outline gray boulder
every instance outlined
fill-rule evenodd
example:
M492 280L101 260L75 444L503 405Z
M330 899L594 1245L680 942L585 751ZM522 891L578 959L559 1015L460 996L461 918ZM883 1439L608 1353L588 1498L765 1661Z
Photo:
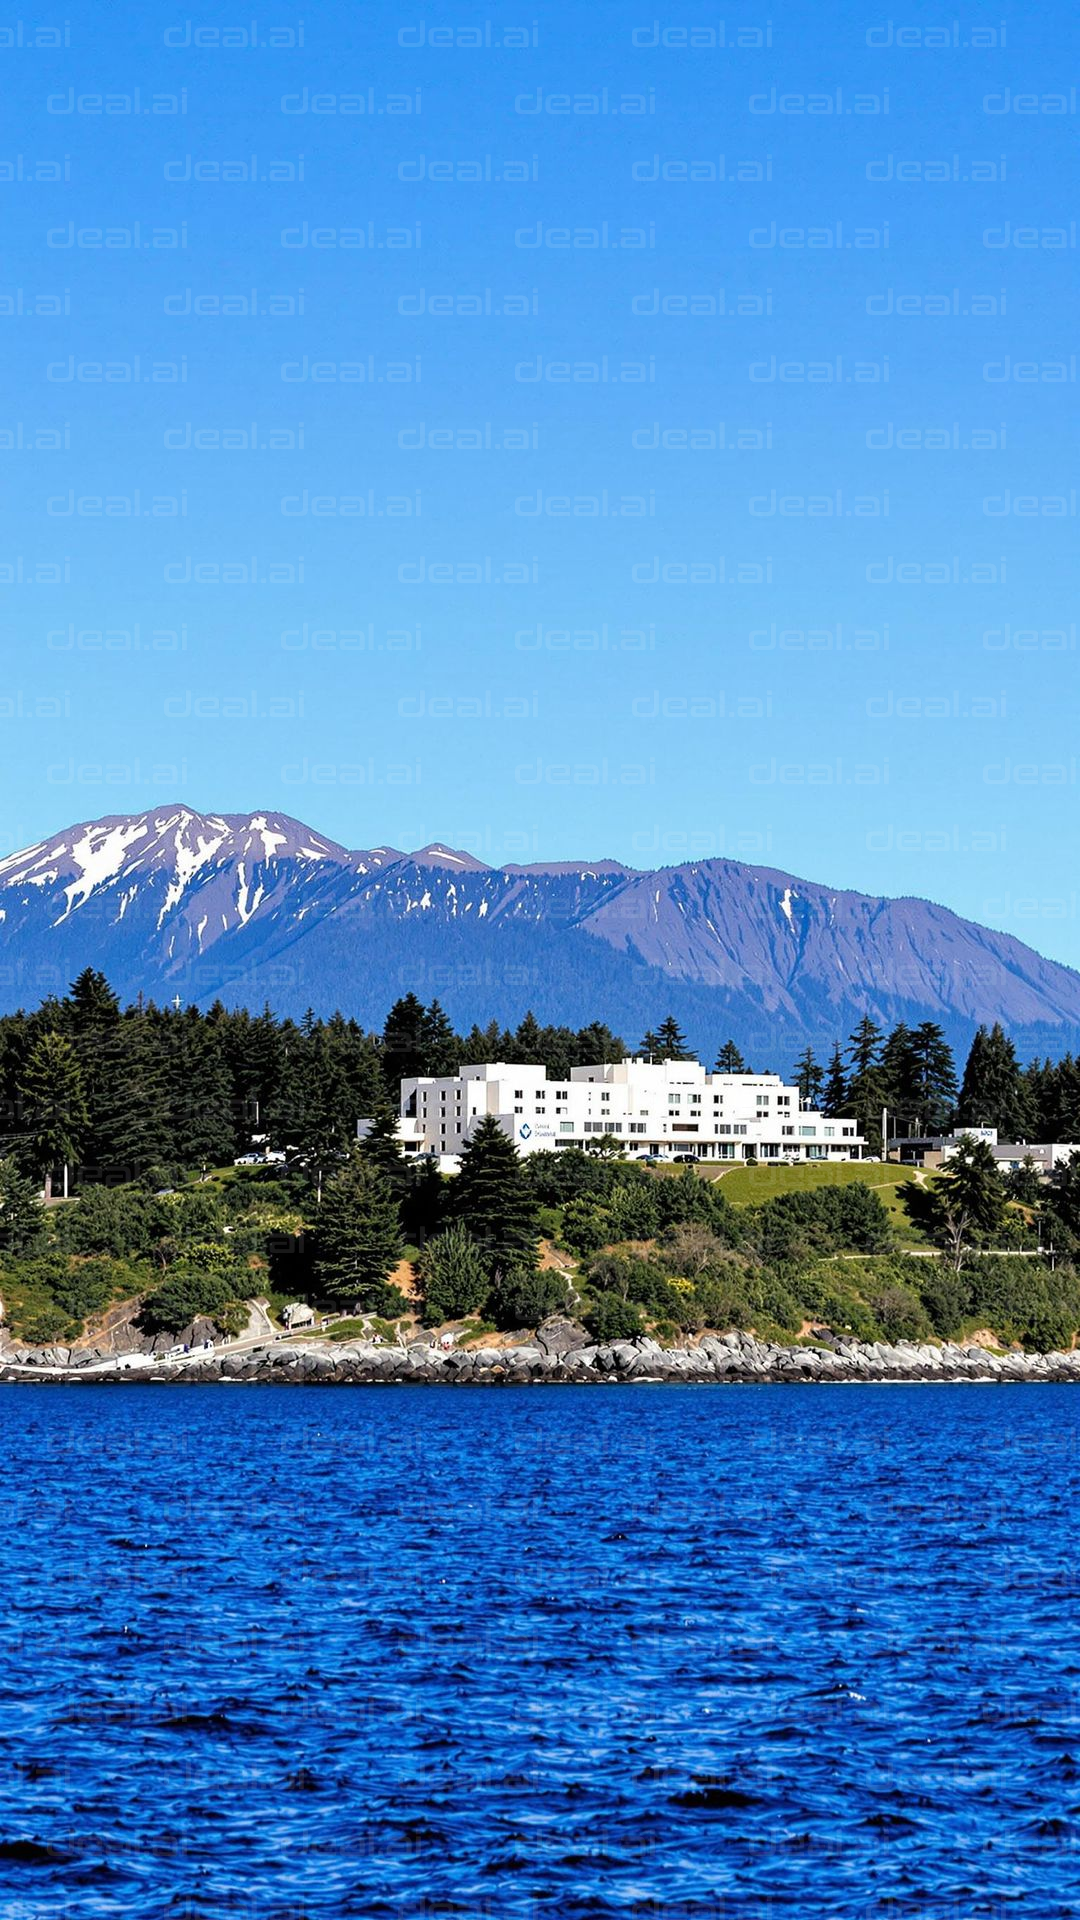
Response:
M541 1352L559 1357L585 1347L589 1344L589 1336L581 1325L564 1315L552 1315L541 1324L536 1333L536 1344Z

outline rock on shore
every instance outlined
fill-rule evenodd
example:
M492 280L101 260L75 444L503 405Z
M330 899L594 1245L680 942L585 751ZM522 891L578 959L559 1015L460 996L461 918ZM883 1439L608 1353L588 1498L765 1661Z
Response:
M999 1382L1080 1381L1080 1352L994 1354L976 1345L835 1342L829 1345L793 1347L763 1342L744 1332L706 1338L693 1346L665 1349L647 1336L598 1346L567 1322L565 1328L541 1327L534 1344L442 1351L422 1342L403 1347L280 1341L238 1352L221 1349L178 1362L157 1362L150 1371L97 1365L89 1377L85 1366L69 1370L58 1356L50 1363L0 1365L0 1382L27 1381L62 1383L81 1377L108 1384L132 1382L322 1384L579 1385L635 1382L705 1384L994 1381Z

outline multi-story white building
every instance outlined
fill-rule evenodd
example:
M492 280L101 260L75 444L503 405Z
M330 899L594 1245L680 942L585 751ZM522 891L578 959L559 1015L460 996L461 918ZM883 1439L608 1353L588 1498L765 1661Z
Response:
M407 1152L451 1157L460 1153L481 1118L493 1115L522 1153L571 1147L587 1148L611 1134L629 1154L736 1160L846 1160L863 1158L866 1146L853 1120L832 1118L801 1106L798 1089L772 1074L710 1075L697 1061L652 1063L633 1058L619 1063L575 1068L567 1081L550 1081L543 1066L518 1066L501 1063L467 1066L456 1077L407 1079L402 1082L399 1136Z

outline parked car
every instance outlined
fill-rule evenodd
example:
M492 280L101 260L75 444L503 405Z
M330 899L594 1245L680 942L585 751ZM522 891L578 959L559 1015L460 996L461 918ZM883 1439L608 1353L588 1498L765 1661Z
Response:
M251 1166L263 1164L263 1155L257 1152L249 1152L234 1159L234 1166Z

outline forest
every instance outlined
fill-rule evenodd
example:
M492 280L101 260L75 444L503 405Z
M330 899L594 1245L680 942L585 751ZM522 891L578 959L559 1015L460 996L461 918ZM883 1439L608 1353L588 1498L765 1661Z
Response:
M1046 1182L1028 1165L1004 1181L986 1148L972 1140L934 1180L875 1188L868 1163L838 1185L801 1187L735 1205L720 1180L688 1167L677 1174L622 1160L609 1137L598 1151L520 1156L493 1120L480 1124L453 1179L406 1160L394 1137L400 1079L495 1058L544 1064L550 1074L625 1055L625 1042L601 1025L551 1029L526 1016L513 1034L493 1027L456 1035L437 1004L402 996L376 1034L341 1016L297 1023L223 1008L121 1007L103 976L87 969L64 996L0 1021L3 1156L0 1160L0 1282L8 1331L32 1344L69 1341L134 1300L144 1332L178 1335L200 1318L227 1335L245 1326L249 1299L312 1301L344 1327L457 1324L464 1337L535 1325L549 1313L573 1311L600 1340L648 1331L669 1342L736 1327L794 1340L823 1331L869 1338L941 1339L983 1328L1006 1344L1069 1345L1080 1329L1080 1295L1073 1262L1080 1243L1080 1153ZM794 1072L805 1100L858 1118L871 1140L887 1106L898 1130L996 1125L1003 1137L1080 1140L1080 1069L1072 1058L1021 1065L1001 1028L978 1031L961 1075L936 1026L882 1030L866 1018L824 1064L805 1054ZM688 1058L677 1023L665 1017L636 1044L652 1058ZM750 1070L729 1040L717 1045L718 1071ZM234 1166L255 1138L276 1161ZM375 1117L366 1140L355 1140L359 1116Z

